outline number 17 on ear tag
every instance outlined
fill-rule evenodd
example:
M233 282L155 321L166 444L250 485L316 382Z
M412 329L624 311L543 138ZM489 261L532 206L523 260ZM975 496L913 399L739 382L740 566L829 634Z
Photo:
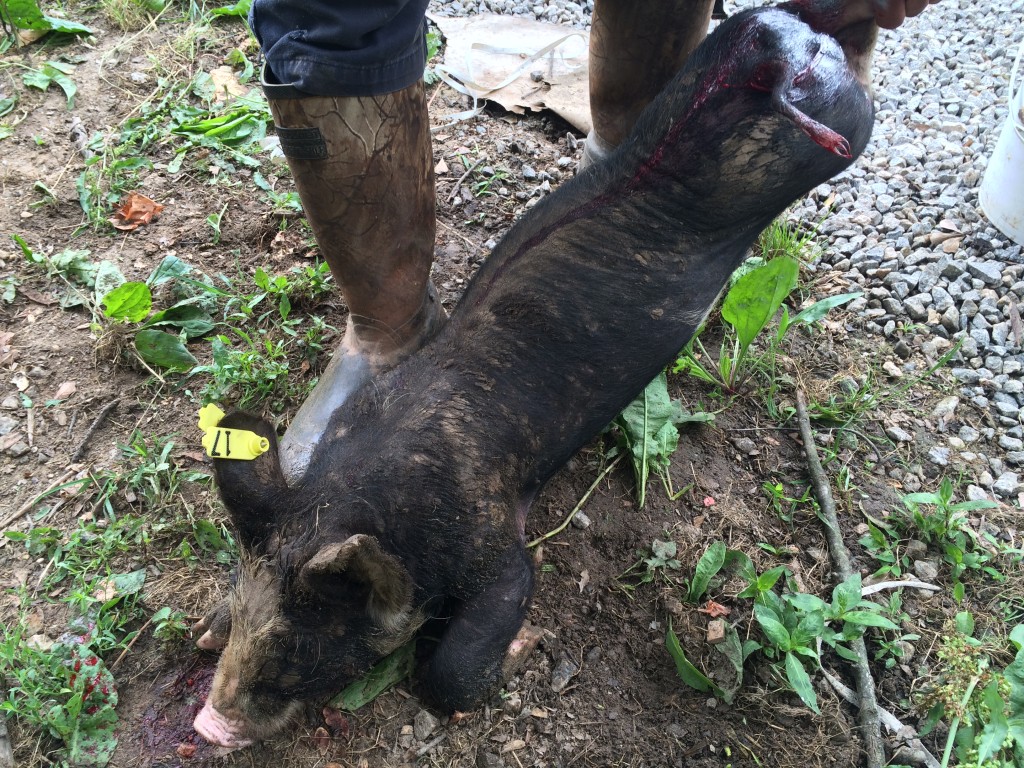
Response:
M242 460L252 460L270 449L269 440L251 431L218 427L217 425L225 414L217 406L210 404L200 409L198 426L205 432L201 442L208 455L215 458Z

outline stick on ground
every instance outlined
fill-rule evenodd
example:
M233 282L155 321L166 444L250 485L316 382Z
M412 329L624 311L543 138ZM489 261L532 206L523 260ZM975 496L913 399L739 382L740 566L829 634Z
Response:
M84 453L92 436L109 413L119 402L121 398L115 398L106 404L94 420L86 432L75 451L69 459L70 464L78 461Z
M796 393L797 418L812 481L825 523L825 532L832 558L838 572L840 581L846 581L853 573L848 552L843 541L829 482L818 456L807 411L806 396L799 388ZM882 768L886 763L881 733L875 686L870 670L863 638L858 638L849 644L857 657L854 668L857 685L859 705L858 718L864 739L867 768Z

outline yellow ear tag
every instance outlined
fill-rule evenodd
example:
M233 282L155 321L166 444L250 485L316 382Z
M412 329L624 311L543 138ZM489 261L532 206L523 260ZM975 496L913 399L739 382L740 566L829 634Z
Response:
M217 427L225 413L215 405L209 404L200 409L198 426L205 432L201 442L208 455L215 458L242 460L252 460L270 449L269 440L251 431Z

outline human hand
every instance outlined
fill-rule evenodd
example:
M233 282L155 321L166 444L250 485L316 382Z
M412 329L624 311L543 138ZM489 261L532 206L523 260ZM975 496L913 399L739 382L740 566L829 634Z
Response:
M888 0L887 2L875 3L875 21L881 27L888 29L894 29L901 25L906 18L918 15L931 3L938 2L938 0Z

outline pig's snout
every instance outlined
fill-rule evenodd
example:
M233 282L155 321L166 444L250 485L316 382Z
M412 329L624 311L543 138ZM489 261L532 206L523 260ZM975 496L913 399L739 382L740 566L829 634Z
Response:
M213 707L211 695L207 700L203 708L196 717L194 723L195 730L208 741L219 746L234 749L242 748L252 744L253 740L244 736L246 729L246 723L240 719L234 719L224 716Z

